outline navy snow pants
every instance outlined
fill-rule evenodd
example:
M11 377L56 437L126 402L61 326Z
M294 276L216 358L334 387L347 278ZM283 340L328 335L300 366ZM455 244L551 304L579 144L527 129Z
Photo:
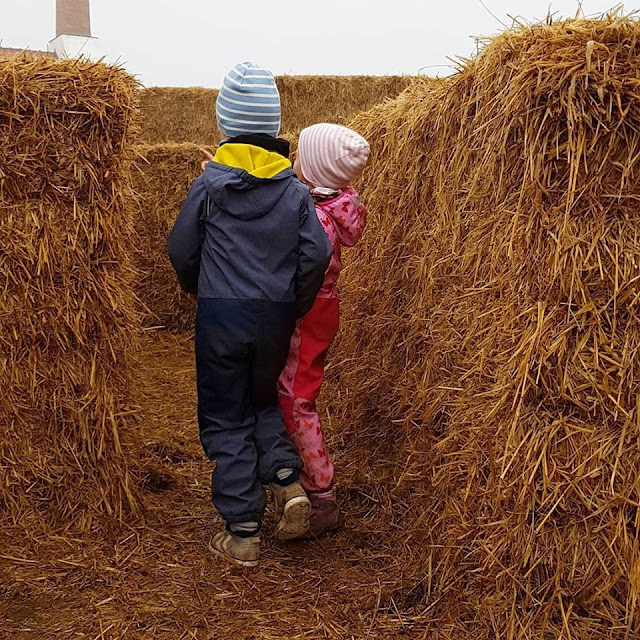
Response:
M261 520L266 503L263 485L273 481L278 470L285 468L302 469L302 463L287 433L278 404L277 380L286 362L296 319L295 306L291 304L256 301L205 299L198 299L195 340L198 398L198 417L201 442L206 455L217 463L212 480L212 498L214 505L228 524Z

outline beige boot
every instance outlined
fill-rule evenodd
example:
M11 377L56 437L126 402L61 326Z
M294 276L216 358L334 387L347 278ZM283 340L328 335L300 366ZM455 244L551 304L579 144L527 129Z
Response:
M260 541L260 535L243 538L224 530L215 535L209 543L209 548L211 552L239 566L246 567L253 567L257 566L259 561Z
M306 537L309 530L309 520L311 509L311 504L304 490L298 481L286 486L281 486L272 482L270 486L274 498L278 520L275 531L276 537L280 540L291 540Z

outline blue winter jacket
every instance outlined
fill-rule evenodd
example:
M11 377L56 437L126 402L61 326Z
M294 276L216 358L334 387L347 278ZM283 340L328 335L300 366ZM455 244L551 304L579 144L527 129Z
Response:
M209 162L203 174L195 180L168 239L169 256L181 286L186 292L197 293L199 298L214 298L232 300L259 300L286 303L295 302L298 316L302 316L310 309L321 286L332 252L331 245L318 219L307 187L297 179L288 160L277 153L250 144L225 144L219 147L213 162Z

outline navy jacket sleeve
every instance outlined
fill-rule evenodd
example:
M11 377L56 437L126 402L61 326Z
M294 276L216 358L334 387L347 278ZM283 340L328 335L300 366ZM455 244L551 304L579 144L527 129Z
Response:
M168 250L170 261L176 273L181 288L188 293L197 293L202 244L204 239L204 222L206 215L207 192L203 180L199 177L193 184L170 233L168 239Z
M330 262L333 250L331 244L318 219L312 199L307 195L302 204L299 231L299 253L295 287L296 305L298 317L302 317L310 310L323 283L325 274Z

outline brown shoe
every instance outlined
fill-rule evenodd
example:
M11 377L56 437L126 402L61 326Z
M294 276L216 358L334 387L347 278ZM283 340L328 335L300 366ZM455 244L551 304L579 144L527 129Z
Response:
M310 495L311 509L309 535L312 537L318 537L326 533L340 529L344 524L344 517L340 510L335 498L321 498L313 494Z
M236 565L243 567L253 567L257 566L259 561L260 541L260 535L243 538L224 530L215 535L209 543L209 550L213 553Z
M287 486L281 486L274 483L270 485L274 498L278 520L275 531L278 540L292 540L308 536L309 528L309 518L311 510L311 503L299 482L295 482Z

